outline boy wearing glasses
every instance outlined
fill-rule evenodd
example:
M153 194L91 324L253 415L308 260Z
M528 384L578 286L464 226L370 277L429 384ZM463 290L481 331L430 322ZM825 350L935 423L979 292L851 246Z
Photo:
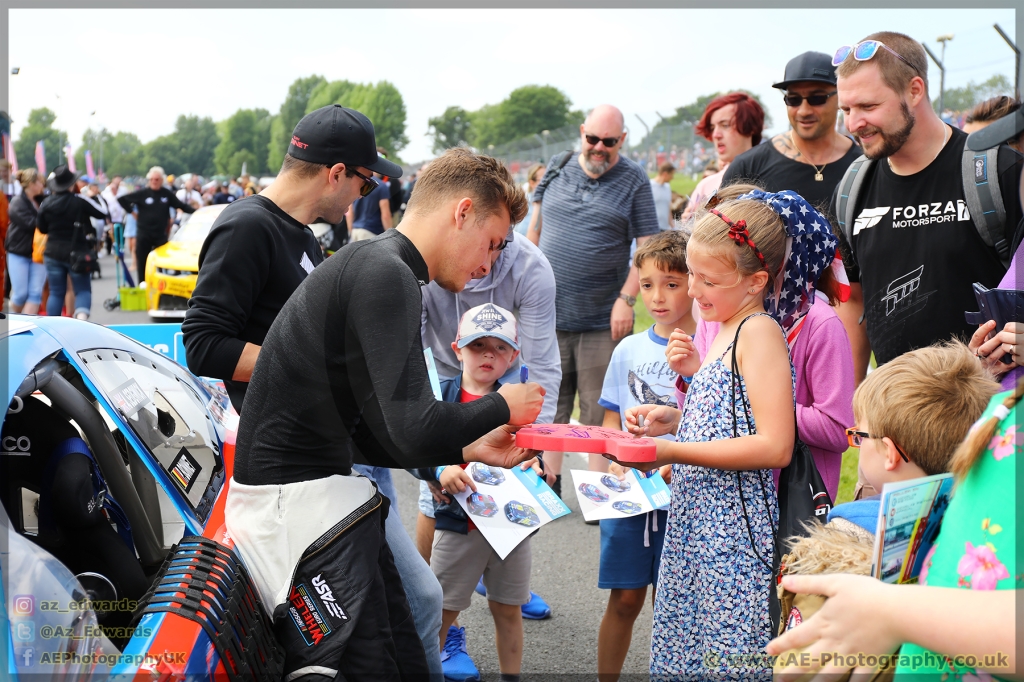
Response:
M856 390L853 405L857 425L847 430L850 445L859 449L861 473L880 492L885 484L948 472L952 456L999 387L968 348L956 340L911 351L874 370ZM796 541L782 559L782 574L870 574L881 495L839 505L830 512L827 525L815 525L808 535ZM779 586L783 620L779 635L813 616L824 605L825 597L790 593ZM784 655L775 666L786 666ZM930 563L926 558L922 575Z
M849 444L858 449L860 470L871 486L880 492L885 484L948 472L952 455L999 387L968 348L960 342L952 341L910 351L873 371L854 393L853 406L856 425L847 429ZM837 537L832 531L844 532L861 542L870 556L880 503L880 494L834 507L829 515L827 528L814 531L794 549L797 554L807 558L817 551L826 553L816 559L826 558ZM842 572L837 566L812 572Z
M735 158L725 171L722 181L723 186L742 181L753 182L771 193L786 189L795 191L816 206L826 206L847 168L862 152L848 137L837 132L838 103L835 68L827 54L807 51L787 63L782 81L775 83L773 87L782 91L791 129L772 138L769 144L757 145Z

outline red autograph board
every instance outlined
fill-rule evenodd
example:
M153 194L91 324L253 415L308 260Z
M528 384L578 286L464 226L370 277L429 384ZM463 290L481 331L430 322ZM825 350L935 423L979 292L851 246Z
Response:
M516 434L516 446L546 451L581 452L599 454L608 453L620 461L637 462L650 462L656 460L656 444L652 438L636 438L625 432L601 427L563 424L542 424L522 428Z

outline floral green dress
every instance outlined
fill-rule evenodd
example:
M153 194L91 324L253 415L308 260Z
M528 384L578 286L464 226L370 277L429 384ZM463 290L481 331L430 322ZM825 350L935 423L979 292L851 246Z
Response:
M1016 465L1024 449L1024 409L1019 402L999 424L989 445L957 488L944 518L939 536L921 568L920 584L937 587L952 587L969 590L1008 590L1024 588L1024 577L1016 571ZM945 656L933 653L913 644L904 644L895 677L916 680L932 679L953 682L958 679L967 682L990 679L989 671L998 678L998 661L969 661L972 665L959 665ZM1002 393L993 398L979 422L987 421L1010 394Z

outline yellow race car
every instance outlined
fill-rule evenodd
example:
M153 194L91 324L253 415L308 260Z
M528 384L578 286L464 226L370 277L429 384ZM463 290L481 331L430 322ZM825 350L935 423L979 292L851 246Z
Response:
M199 209L173 233L169 242L150 252L146 266L146 291L149 316L157 318L184 318L197 279L199 254L206 237L219 214L227 205L209 205Z

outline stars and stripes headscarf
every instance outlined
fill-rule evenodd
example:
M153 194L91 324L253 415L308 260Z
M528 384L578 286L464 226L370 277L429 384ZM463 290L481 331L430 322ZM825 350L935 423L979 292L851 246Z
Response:
M765 310L779 321L786 333L788 343L792 348L814 299L817 282L827 267L831 268L840 288L840 300L846 300L849 295L849 283L837 249L838 241L827 219L797 193L788 190L774 193L756 190L740 196L739 200L749 199L764 202L781 217L786 229L786 252L782 277L777 280L774 291L766 295Z

